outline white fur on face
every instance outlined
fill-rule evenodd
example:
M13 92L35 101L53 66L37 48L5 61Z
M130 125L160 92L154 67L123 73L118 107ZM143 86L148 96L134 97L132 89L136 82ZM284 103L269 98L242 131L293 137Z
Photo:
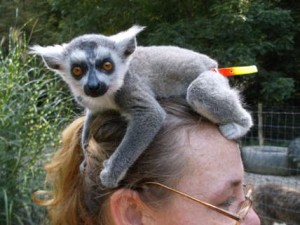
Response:
M80 49L76 49L73 51L72 52L69 57L69 64L72 61L76 62L76 61L80 62L84 62L87 61L87 57L86 52Z
M113 100L113 96L116 91L121 88L124 82L124 77L128 69L128 64L126 60L120 58L118 51L103 47L94 48L92 52L88 52L82 49L77 49L73 50L67 60L66 70L66 74L61 74L62 77L69 86L74 95L80 104L90 109L97 111L102 110L106 108L111 108L115 109L118 107L114 104L112 104ZM88 81L88 76L89 70L94 70L96 76L99 81L105 83L109 87L107 92L103 96L95 97L86 96L84 92L84 86ZM71 71L71 64L76 62L81 63L86 63L88 67L88 71L86 73L82 78L77 80L72 76ZM101 71L97 67L96 62L104 60L109 59L113 62L114 66L114 70L111 74L107 74Z

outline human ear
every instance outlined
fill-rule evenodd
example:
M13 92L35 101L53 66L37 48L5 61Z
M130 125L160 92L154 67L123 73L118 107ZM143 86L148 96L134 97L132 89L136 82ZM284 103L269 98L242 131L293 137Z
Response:
M135 191L127 189L121 189L115 192L114 192L110 198L110 208L112 220L113 220L115 225L145 225L144 220L147 216L147 208L140 198L139 194Z

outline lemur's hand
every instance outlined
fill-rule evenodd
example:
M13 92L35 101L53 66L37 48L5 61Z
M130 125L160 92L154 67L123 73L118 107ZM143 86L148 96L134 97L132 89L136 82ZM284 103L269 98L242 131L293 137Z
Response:
M88 146L88 145L87 141L82 139L82 141L81 145L84 159L83 159L82 163L81 163L79 168L81 173L83 173L85 171L86 165L87 164L86 161L87 161L86 158L87 150L86 150Z
M104 167L100 174L100 178L103 185L106 187L112 188L117 187L119 180L121 180L125 173L120 176L117 175L119 174L114 173L114 172L111 160L110 159L103 161L103 165Z

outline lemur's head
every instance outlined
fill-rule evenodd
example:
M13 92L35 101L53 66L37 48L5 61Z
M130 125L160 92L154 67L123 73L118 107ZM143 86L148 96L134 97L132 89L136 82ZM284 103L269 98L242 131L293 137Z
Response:
M122 86L124 77L128 69L128 63L131 55L134 51L136 47L136 35L145 28L136 25L125 31L112 36L107 36L95 34L90 34L77 37L66 44L42 47L40 46L34 46L30 48L30 52L41 56L49 69L59 74L70 87L76 97L79 96L86 96L94 98L103 96L106 92L114 92Z

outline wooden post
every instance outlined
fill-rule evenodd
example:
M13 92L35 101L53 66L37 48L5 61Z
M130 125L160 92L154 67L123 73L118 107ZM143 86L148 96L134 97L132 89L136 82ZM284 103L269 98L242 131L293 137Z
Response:
M262 108L262 103L258 103L258 136L259 144L261 147L264 143L263 130L263 123Z

